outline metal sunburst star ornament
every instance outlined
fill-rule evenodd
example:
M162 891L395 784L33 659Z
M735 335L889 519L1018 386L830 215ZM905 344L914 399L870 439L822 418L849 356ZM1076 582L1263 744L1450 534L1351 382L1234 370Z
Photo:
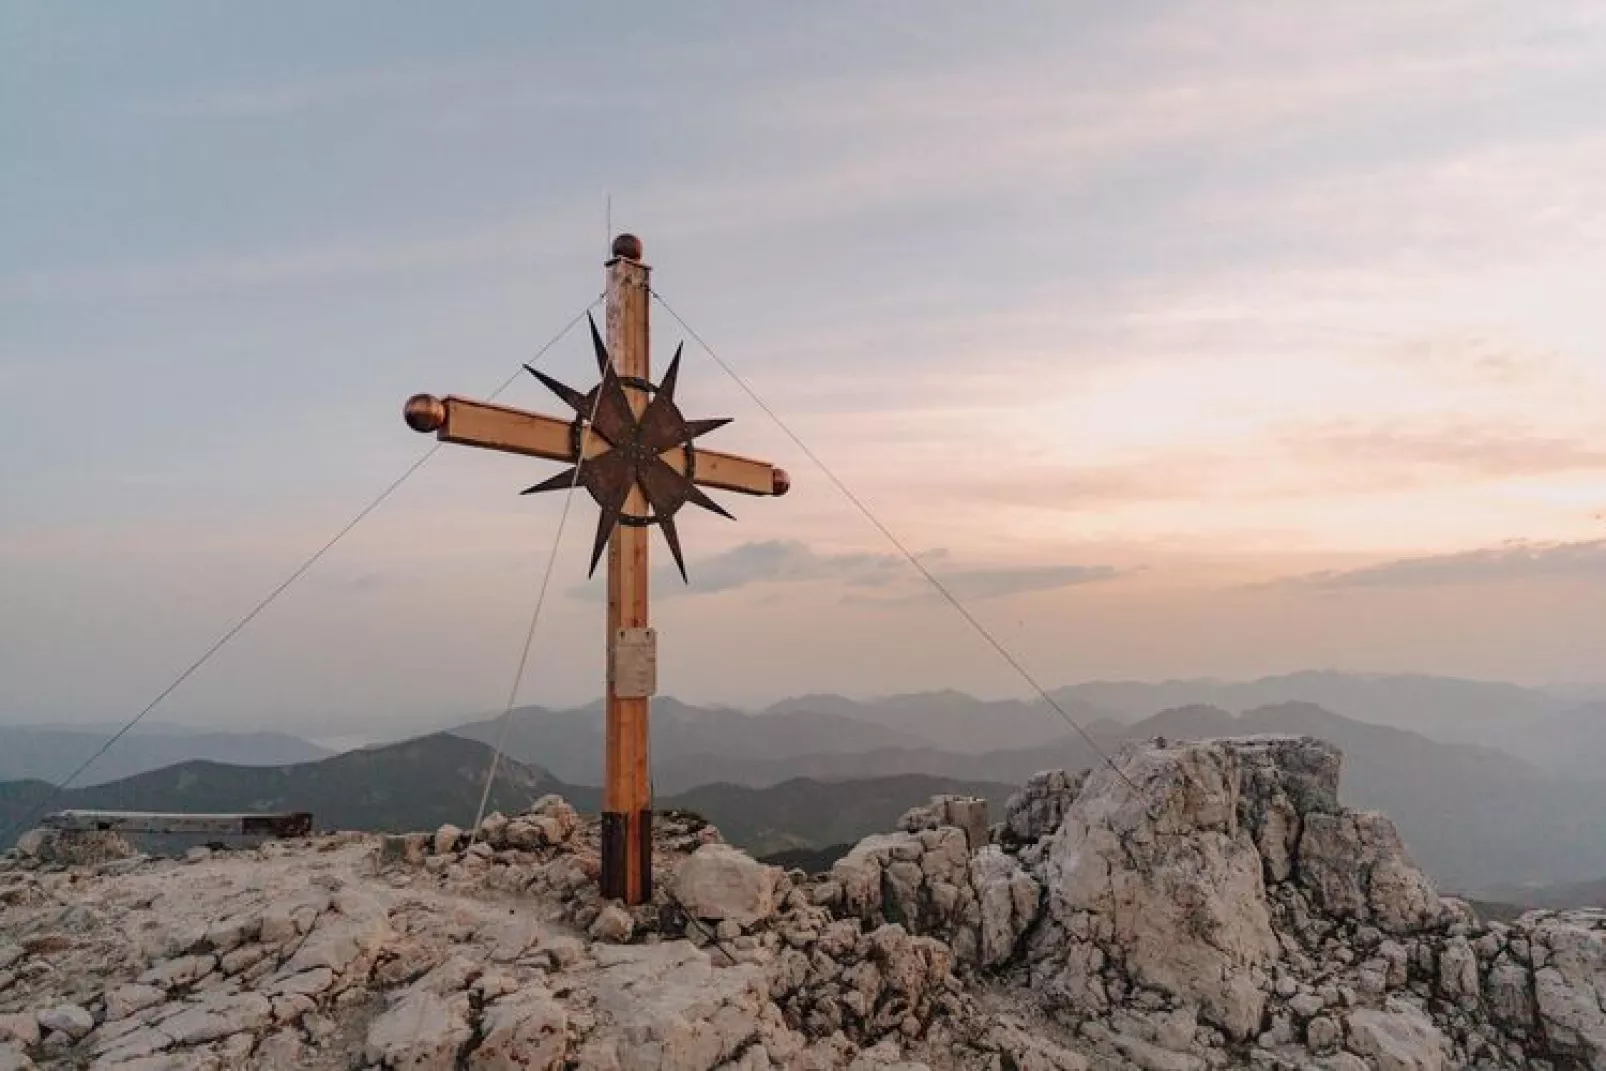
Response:
M659 526L684 582L687 576L674 518L687 501L733 520L732 515L694 484L696 456L693 440L731 422L729 418L686 420L674 401L682 350L678 347L660 384L637 378L621 380L593 319L588 316L594 350L602 378L599 384L584 394L529 366L525 368L577 413L571 430L577 458L586 434L597 435L609 449L525 490L524 494L571 488L579 480L601 509L588 575L593 575L616 525ZM625 511L632 486L639 487L651 509L649 515ZM637 417L624 390L625 385L652 395L644 410ZM662 456L668 451L681 451L684 469L677 469Z

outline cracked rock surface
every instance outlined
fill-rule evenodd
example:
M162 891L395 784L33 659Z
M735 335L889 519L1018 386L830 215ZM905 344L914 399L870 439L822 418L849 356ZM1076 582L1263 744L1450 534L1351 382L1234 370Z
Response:
M696 815L666 812L655 819L656 900L632 909L597 896L599 829L555 796L534 801L526 813L396 837L343 833L171 860L138 857L122 842L31 835L0 864L0 1069L475 1069L977 1071L1252 1068L1345 1071L1472 1068L1606 1071L1606 912L1534 912L1511 924L1487 923L1432 888L1385 817L1339 806L1340 753L1314 738L1255 737L1129 745L1104 767L1032 777L990 829L982 801L943 796L905 815L898 830L865 839L824 875L780 872L731 849Z

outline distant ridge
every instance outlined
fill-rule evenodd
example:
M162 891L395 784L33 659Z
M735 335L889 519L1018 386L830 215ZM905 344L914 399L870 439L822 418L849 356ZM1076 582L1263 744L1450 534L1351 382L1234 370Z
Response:
M315 762L279 767L251 767L201 761L185 762L123 780L60 793L51 809L106 809L203 812L311 810L319 829L398 831L434 828L445 822L467 823L473 819L490 754L488 747L447 734L436 734L381 747L348 752ZM492 796L492 807L519 808L545 792L562 792L578 806L594 807L597 790L563 784L545 771L504 760ZM0 815L8 826L21 818L39 800L39 782L0 783Z
M76 783L90 785L121 779L189 760L203 760L248 766L274 766L315 761L333 755L332 751L301 738L279 732L219 732L174 725L137 727L85 770ZM61 727L0 725L0 781L28 778L60 782L100 748L117 728L82 726Z
M919 774L826 782L802 777L761 789L725 784L705 785L667 799L661 806L692 810L711 819L727 839L759 855L852 842L871 833L896 828L897 820L911 807L940 794L976 795L989 800L993 813L1001 815L1004 804L1016 786L999 782L965 781Z
M764 718L725 708L696 707L666 696L654 700L651 727L655 769L684 756L716 753L734 759L758 760L820 751L846 753L886 747L919 747L925 742L921 736L832 711L795 711ZM600 785L604 752L603 720L595 704L586 707L558 711L534 707L519 708L512 713L506 736L506 751L524 762L537 764L565 781ZM449 731L460 736L494 744L502 728L497 718L461 725Z
M487 745L450 734L436 734L395 744L344 753L317 762L277 768L240 767L208 762L186 762L114 783L64 791L51 804L51 809L107 809L173 811L311 810L318 829L393 832L433 829L446 822L466 827L473 819L493 751ZM918 775L847 782L798 779L765 790L714 784L683 795L661 795L655 802L659 810L694 810L713 822L731 842L760 854L773 850L821 848L893 826L904 811L940 793L982 794L1001 803L1012 787ZM595 812L601 802L599 789L565 783L544 770L503 757L488 808L516 814L545 793L561 794L580 811ZM8 827L30 813L50 787L39 781L0 782L0 819Z

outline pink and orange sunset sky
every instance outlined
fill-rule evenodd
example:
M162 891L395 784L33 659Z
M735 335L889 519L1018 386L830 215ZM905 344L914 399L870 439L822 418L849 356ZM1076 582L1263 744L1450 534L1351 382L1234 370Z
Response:
M1245 676L1311 667L1438 673L1539 682L1606 678L1606 12L1594 3L1348 4L733 4L597 9L541 4L0 7L0 375L9 403L0 446L0 721L111 720L130 714L427 447L399 418L412 392L486 394L600 291L608 223L641 234L661 292L1047 684L1102 677ZM503 700L562 504L515 493L553 470L541 462L446 449L162 710L169 720L320 732L489 711ZM681 389L689 415L736 417L709 446L772 457L793 471L795 492L779 501L726 498L738 522L703 514L681 525L692 583L657 582L663 690L687 699L752 704L803 691L1021 693L1020 686L689 339ZM577 499L523 699L582 702L601 691L602 581L584 582L593 506ZM545 359L559 379L585 380L591 356L577 331ZM659 367L683 335L660 311L654 323ZM557 404L526 379L503 400L549 410Z

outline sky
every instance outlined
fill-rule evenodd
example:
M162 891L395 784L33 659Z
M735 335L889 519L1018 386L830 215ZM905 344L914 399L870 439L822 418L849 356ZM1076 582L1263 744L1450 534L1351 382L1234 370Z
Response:
M1606 16L1596 4L917 3L770 5L349 4L66 6L0 2L0 376L10 408L0 444L0 722L113 721L132 714L428 448L400 422L400 402L417 391L485 395L514 375L505 403L560 408L519 366L599 295L610 230L641 234L656 288L906 546L1046 685L1093 678L1244 677L1311 667L1552 682L1600 679L1606 605ZM502 708L562 511L561 496L519 497L550 464L454 447L442 450L160 709L164 720L318 733L422 724ZM681 523L692 584L655 578L661 690L692 700L752 705L811 690L866 695L953 687L995 696L1027 688L690 339L679 390L688 415L736 417L708 446L773 459L794 474L785 499L723 498L736 522L702 513ZM584 577L595 507L574 502L519 701L581 703L601 691L602 580ZM583 330L568 333L541 364L580 385L592 370ZM659 308L652 327L658 368L686 333Z

